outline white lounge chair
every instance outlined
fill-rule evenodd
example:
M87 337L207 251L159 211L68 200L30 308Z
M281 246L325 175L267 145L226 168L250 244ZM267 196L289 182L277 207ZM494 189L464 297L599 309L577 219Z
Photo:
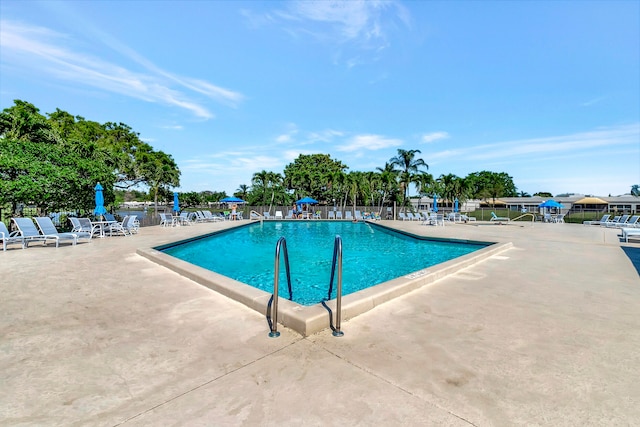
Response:
M336 219L338 220L342 220L343 218L342 211L336 211Z
M605 214L600 220L594 221L591 220L587 221L583 221L583 225L602 225L609 221L609 220L611 216L610 214Z
M635 239L640 239L640 228L622 228L621 231L621 236L624 240L627 244L630 238Z
M273 219L268 211L264 211L263 214L264 219L267 220Z
M401 219L403 221L410 220L410 218L403 212L399 212L398 215L399 219Z
M510 218L506 217L498 217L492 210L491 215L492 216L490 220L490 221L501 222L509 222L510 220Z
M623 215L619 217L617 221L613 221L605 224L606 227L617 227L621 228L625 227L627 222L630 217L630 215Z
M329 211L328 212L328 216L327 214L328 219L334 220L335 218L335 212L331 210Z
M8 245L14 243L20 243L23 249L27 248L26 247L26 242L24 237L20 235L19 231L15 231L10 233L4 223L0 221L0 240L2 240L2 247L3 251L6 251Z
M348 220L353 220L352 212L350 211L346 211L345 214L345 219Z
M55 226L52 221L50 217L35 217L36 224L42 235L48 236L56 239L56 247L58 247L60 241L69 241L75 246L80 238L85 238L89 240L91 239L91 233L82 231L83 232L58 232Z
M282 211L275 211L275 218L276 220L280 220L283 219L283 215Z
M638 222L640 219L640 215L634 215L629 218L629 220L621 227L624 228L634 228L638 227L639 222Z

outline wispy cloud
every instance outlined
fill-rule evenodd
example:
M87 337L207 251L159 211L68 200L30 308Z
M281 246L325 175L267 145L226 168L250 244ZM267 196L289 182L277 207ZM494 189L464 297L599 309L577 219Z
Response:
M334 0L318 1L301 0L288 3L286 8L274 10L258 16L247 10L241 12L253 28L265 25L280 25L283 30L295 38L309 37L321 43L335 46L341 48L347 46L371 52L379 52L389 47L392 32L399 28L411 28L411 18L407 9L398 1L361 0L341 1ZM340 52L334 58L335 62L344 64L349 68L371 61L372 57L360 55L356 52Z
M580 104L580 106L585 107L589 107L595 105L599 103L606 98L604 97L596 97L598 98L594 98Z
M428 134L424 134L421 139L422 139L422 142L426 143L430 143L439 140L443 139L447 139L451 136L446 132L441 131L437 132L433 132Z
M346 152L352 152L366 150L373 151L402 145L403 141L399 139L387 138L379 135L369 134L367 135L357 135L351 138L343 145L337 147L337 151Z
M161 103L187 110L199 118L208 119L215 117L204 104L191 98L183 89L203 95L220 102L235 105L244 98L241 94L198 79L178 76L156 66L126 46L105 35L100 38L102 42L122 55L140 65L144 69L135 71L102 59L93 54L75 50L71 47L77 42L68 35L58 33L43 27L2 20L0 24L0 47L3 52L3 62L8 61L12 67L22 67L30 72L36 72L75 84L80 84L154 103Z
M442 160L451 158L474 161L501 160L511 160L525 158L532 161L544 156L569 154L578 155L587 151L592 152L597 149L605 149L610 150L617 146L632 145L636 147L640 138L640 123L603 128L587 132L542 138L518 140L489 144L480 145L457 150L450 149L430 154L429 159Z

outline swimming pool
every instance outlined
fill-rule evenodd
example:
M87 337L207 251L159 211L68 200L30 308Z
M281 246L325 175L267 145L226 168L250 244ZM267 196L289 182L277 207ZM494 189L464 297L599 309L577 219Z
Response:
M178 229L166 230L176 232L173 242L153 247L139 247L136 253L178 274L233 300L238 302L264 316L273 290L264 291L232 278L182 260L165 253L164 250L189 242L193 242L213 236L226 236L235 228L254 227L241 222L226 221L201 225L188 229L188 233L183 233ZM413 272L350 294L343 297L341 311L343 320L350 319L366 312L381 304L402 296L412 291L431 284L510 249L513 245L509 242L474 242L450 238L440 238L441 241L449 241L473 243L487 246L470 253L436 265ZM329 327L329 319L327 311L321 304L306 306L287 300L286 291L281 293L278 309L280 323L306 337ZM392 231L420 239L433 239L422 235L430 234L432 229L415 224L406 224L393 221L383 221L375 225L376 229ZM231 253L223 246L219 246L210 255L224 259L244 255ZM275 240L271 245L270 256L272 277L275 246ZM326 302L332 310L336 310L336 299ZM179 240L179 236L185 234L192 236ZM453 232L445 235L455 235L455 227L449 227ZM302 224L306 221L283 221ZM328 241L333 242L334 236L327 236ZM254 254L248 254L247 259L253 259ZM328 277L321 282L328 285Z
M325 299L335 298L335 284L330 298L328 294L335 235L341 235L343 247L343 295L347 295L473 252L486 247L486 243L465 243L421 238L396 232L364 222L355 223L342 221L266 221L235 229L196 240L163 248L164 253L268 292L273 292L275 244L282 235L286 238L291 274L293 302L307 306L316 304ZM289 298L284 263L280 269L281 297Z

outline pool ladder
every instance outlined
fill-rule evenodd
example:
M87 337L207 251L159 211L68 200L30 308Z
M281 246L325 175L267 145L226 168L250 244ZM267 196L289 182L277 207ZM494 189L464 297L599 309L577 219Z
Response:
M334 336L339 337L344 335L340 328L341 324L342 275L342 240L340 236L336 236L334 243L334 247L331 274L328 296L322 303L329 313L330 327ZM292 290L288 254L285 237L281 237L276 244L274 266L274 291L267 305L267 310L266 317L270 328L269 337L277 337L281 334L277 330L277 325L279 289L280 254L281 250L284 256L289 295L289 300L292 300ZM336 309L336 322L334 327L332 312L325 302L331 298L336 268L337 268Z

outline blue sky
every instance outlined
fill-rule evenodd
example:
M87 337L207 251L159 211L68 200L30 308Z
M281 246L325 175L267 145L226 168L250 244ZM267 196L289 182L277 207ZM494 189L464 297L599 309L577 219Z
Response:
M198 1L4 1L0 3L0 109L12 106L14 98L31 102L45 114L60 109L100 123L110 121L127 123L156 149L172 154L182 171L180 191L221 190L231 194L260 170L280 172L300 154L326 153L355 170L366 171L381 167L401 149L418 149L434 177L450 173L460 176L483 170L509 173L520 191L609 195L628 193L632 184L640 184L640 1L479 1L343 2L321 1L286 2Z

